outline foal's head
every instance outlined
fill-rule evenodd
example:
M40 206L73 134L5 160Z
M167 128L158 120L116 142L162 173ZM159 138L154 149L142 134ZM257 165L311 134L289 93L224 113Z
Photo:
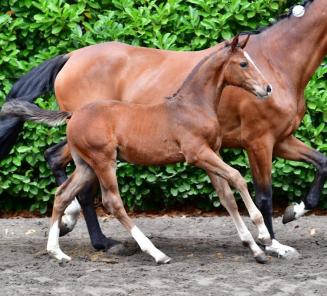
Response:
M230 56L225 66L224 71L224 79L227 84L241 87L249 91L255 95L261 98L266 97L270 95L272 91L272 87L271 87L246 51L243 50L249 40L250 34L243 41L239 42L239 37L237 36L230 42L226 42L226 47L228 48Z

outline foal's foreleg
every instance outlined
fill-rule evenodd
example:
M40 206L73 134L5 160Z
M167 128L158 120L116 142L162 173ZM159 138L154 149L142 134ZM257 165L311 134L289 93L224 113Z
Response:
M138 244L143 252L145 252L152 256L158 264L168 263L171 259L166 255L154 246L153 244L134 223L131 219L126 212L122 201L119 193L115 170L114 166L111 166L105 170L97 171L97 175L99 179L101 187L103 204L105 208L111 212L120 222L131 234Z
M226 180L222 178L218 177L214 174L207 172L210 179L214 188L217 193L222 204L226 209L232 218L237 230L239 236L244 245L249 246L257 262L262 263L267 263L267 258L264 253L256 243L253 238L251 234L245 224L238 211L238 207L235 200L233 193L230 188Z
M262 215L255 205L248 191L246 182L239 172L225 163L222 159L218 157L216 153L209 148L203 147L200 149L195 161L195 165L223 178L232 186L240 192L243 201L249 213L250 217L253 222L257 227L259 231L259 237L262 243L266 245L271 245L271 239L268 231L263 219Z

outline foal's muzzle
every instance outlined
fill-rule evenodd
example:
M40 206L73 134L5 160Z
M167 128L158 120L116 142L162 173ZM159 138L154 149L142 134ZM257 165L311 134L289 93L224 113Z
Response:
M265 99L266 98L270 96L271 96L272 92L272 87L269 83L267 86L263 88L259 87L255 87L255 92L257 96L257 97Z

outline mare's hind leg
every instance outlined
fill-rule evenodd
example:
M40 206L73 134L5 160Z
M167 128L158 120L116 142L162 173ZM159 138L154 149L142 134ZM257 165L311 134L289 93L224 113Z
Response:
M142 251L147 253L153 257L158 264L162 264L167 263L172 259L166 255L154 246L153 244L134 223L131 218L127 215L120 196L116 177L115 166L114 164L110 164L106 168L96 169L96 172L99 179L102 193L102 198L104 207L112 213L128 231L129 231L140 247Z
M256 243L253 238L251 234L245 224L238 211L238 207L235 200L233 193L230 188L226 180L222 178L218 177L214 174L207 172L212 184L216 191L222 204L226 209L230 215L236 227L239 236L244 245L248 246L251 250L257 262L262 263L267 263L267 258L264 253Z
M59 226L61 218L67 206L71 203L75 196L75 195L79 193L85 185L94 182L95 176L92 170L88 166L85 162L80 159L76 162L76 168L74 172L58 189L56 193L55 198L51 220L51 225L48 238L47 249L48 253L53 257L59 260L69 260L72 259L60 250L59 243Z
M317 207L319 202L324 185L327 179L327 157L313 148L309 147L294 136L292 135L285 139L281 142L277 143L274 150L274 156L280 157L289 160L298 161L302 161L314 165L317 170L315 179L309 191L300 204L297 204L288 206L284 213L283 220L283 224L290 222L299 218L309 211Z
M81 191L78 196L78 200L74 199L66 209L60 224L60 237L72 231L76 223L82 208L92 245L96 250L108 249L115 245L120 244L120 242L106 237L101 230L94 207L95 192L92 185L87 185ZM67 142L66 140L46 150L45 157L55 177L57 184L61 185L67 178L65 170L67 164L72 160L70 152L68 148Z

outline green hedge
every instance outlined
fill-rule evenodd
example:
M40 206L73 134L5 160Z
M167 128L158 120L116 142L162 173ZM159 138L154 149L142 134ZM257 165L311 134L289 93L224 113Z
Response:
M246 0L171 0L167 1L141 0L137 1L127 0L100 1L90 0L73 1L51 0L10 0L0 5L0 101L3 101L13 82L30 69L51 57L88 45L111 40L119 40L129 44L177 50L197 50L208 47L241 31L251 30L269 24L287 8L299 1L265 0L250 1ZM8 158L0 163L0 208L9 210L27 208L45 213L48 205L52 202L55 184L43 157L44 150L64 137L64 128L49 128L39 125L28 123ZM207 178L201 170L181 164L174 166L144 168L119 162L118 174L122 197L129 209L156 209L190 201L203 208L218 207L219 203ZM327 152L326 103L327 99L325 75L327 71L325 67L320 67L307 88L308 112L298 133L300 138L323 152ZM285 196L292 200L299 197L305 193L314 176L313 168L305 164L279 160L274 162L273 178L275 195ZM251 180L245 153L239 149L222 152L226 161L241 171L247 180ZM56 104L53 97L38 98L38 104L43 108L56 109Z

